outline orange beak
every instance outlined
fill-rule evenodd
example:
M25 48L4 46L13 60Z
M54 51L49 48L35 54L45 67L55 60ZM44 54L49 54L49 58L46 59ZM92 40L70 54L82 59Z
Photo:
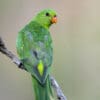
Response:
M53 17L51 20L52 25L53 23L57 23L57 17Z

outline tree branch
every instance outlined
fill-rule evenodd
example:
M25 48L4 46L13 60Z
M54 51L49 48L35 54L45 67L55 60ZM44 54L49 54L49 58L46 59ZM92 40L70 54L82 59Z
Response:
M53 87L55 90L56 91L58 100L67 100L66 96L64 95L60 87L57 82L53 76L49 77L51 78L51 82Z
M2 53L11 59L13 62L14 63L18 66L17 67L26 71L26 70L21 61L11 52L7 49L1 37L0 38L0 52ZM51 79L51 83L56 92L58 100L67 100L67 99L63 93L60 87L54 78L54 77L51 76L50 79Z

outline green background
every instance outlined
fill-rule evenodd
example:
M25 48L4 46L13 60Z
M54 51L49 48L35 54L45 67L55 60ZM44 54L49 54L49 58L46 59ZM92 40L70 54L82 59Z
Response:
M13 53L17 55L15 43L17 34L20 29L27 23L31 20L31 19L36 13L37 12L45 8L52 8L56 10L58 14L58 23L52 26L50 29L53 40L54 48L54 59L52 67L52 73L55 77L62 89L65 95L67 96L68 100L100 100L100 1L98 0L0 0L0 35L4 40L8 49L12 51ZM24 71L17 68L7 57L0 53L0 100L33 100L34 97L33 92L30 74Z

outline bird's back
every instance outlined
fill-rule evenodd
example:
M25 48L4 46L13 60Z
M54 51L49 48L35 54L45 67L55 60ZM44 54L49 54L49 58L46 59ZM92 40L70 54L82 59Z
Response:
M22 60L25 67L32 75L36 77L37 81L38 79L40 83L45 83L46 78L49 73L49 70L51 66L52 62L52 57L53 53L52 46L52 41L49 31L45 28L37 23L38 22L33 21L28 24L19 32L17 40L17 51L19 55Z

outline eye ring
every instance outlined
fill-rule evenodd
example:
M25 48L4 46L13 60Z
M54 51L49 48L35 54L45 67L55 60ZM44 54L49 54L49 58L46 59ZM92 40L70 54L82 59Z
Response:
M50 14L48 12L44 15L49 16L50 16Z

